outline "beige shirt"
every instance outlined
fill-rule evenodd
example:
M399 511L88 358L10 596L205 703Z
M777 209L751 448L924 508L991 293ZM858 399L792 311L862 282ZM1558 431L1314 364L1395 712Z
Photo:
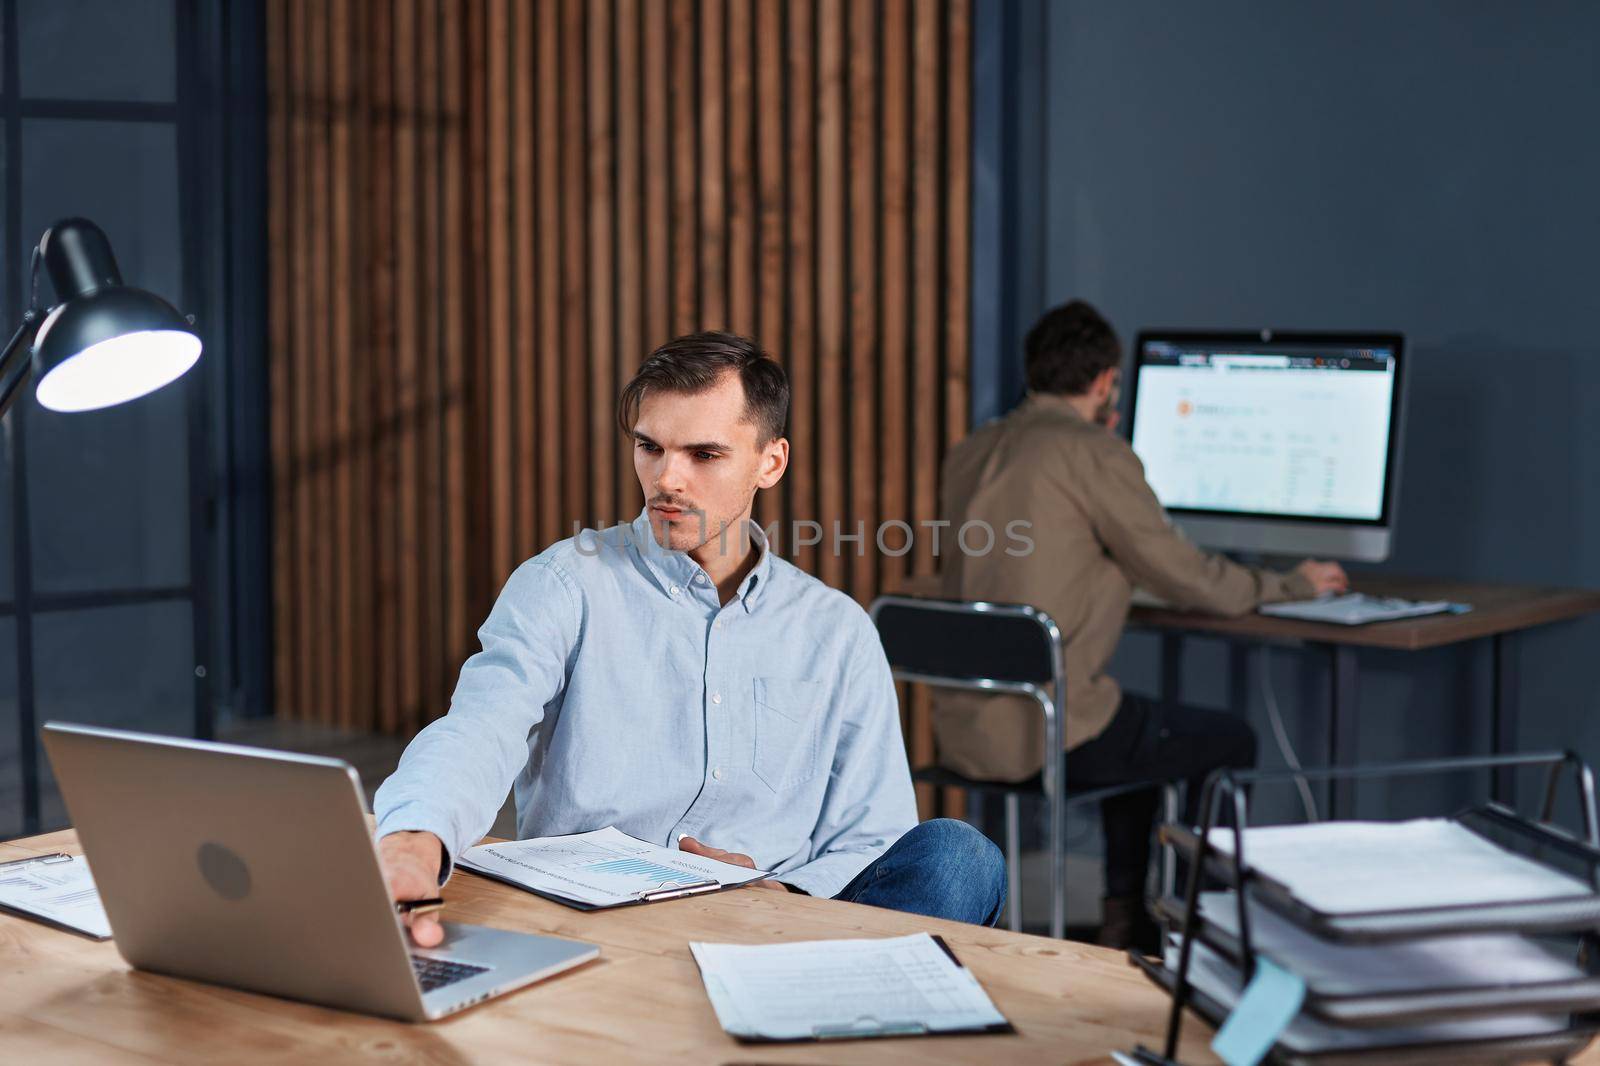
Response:
M1145 479L1143 465L1125 439L1084 418L1060 395L1032 394L1013 413L980 428L950 451L943 468L942 517L953 523L940 562L944 595L953 598L1029 604L1051 615L1064 638L1067 680L1066 749L1077 747L1102 732L1118 709L1122 691L1105 670L1124 629L1135 584L1180 608L1230 615L1242 614L1262 603L1308 597L1313 589L1304 576L1247 568L1193 546L1171 523ZM939 690L935 694L933 723L942 765L977 779L1016 781L1032 776L1042 768L1043 719L1036 703L1025 698ZM995 529L994 549L983 555L960 552L954 535L964 523L982 520ZM1031 554L1009 555L1026 547L1014 537L1018 532L1034 541ZM975 529L966 542L980 548L984 540Z

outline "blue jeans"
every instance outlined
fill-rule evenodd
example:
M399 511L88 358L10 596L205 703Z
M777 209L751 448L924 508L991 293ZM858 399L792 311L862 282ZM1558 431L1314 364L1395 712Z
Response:
M854 879L833 899L991 927L999 920L1006 898L1007 876L1002 854L993 842L967 823L952 819L936 819L916 825Z

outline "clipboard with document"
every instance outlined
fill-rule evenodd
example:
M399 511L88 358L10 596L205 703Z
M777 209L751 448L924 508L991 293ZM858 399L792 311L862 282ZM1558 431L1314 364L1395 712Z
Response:
M690 948L719 1022L728 1034L746 1044L946 1035L1001 1034L1015 1032L971 972L963 966L942 938L925 933L899 937L747 945L692 942Z
M13 914L59 929L100 940L111 939L111 929L87 863L84 857L55 853L0 861L0 912Z
M648 843L610 826L586 833L477 845L464 851L456 862L462 869L512 885L575 909L594 910L650 903L715 892L771 877L770 873Z

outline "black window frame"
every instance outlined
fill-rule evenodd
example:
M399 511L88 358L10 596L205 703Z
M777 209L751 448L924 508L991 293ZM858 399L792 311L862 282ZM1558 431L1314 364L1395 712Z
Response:
M6 335L22 317L23 287L32 247L41 235L22 232L23 120L171 123L178 155L181 293L162 293L194 316L207 351L185 384L188 455L189 580L185 584L42 594L34 590L27 459L27 403L17 403L9 413L11 496L13 535L13 596L0 604L0 616L15 619L16 693L23 836L44 831L34 668L34 617L51 612L187 601L192 613L193 736L210 739L216 732L219 710L259 716L270 706L270 573L264 346L265 202L264 10L260 0L174 0L175 99L169 103L25 96L20 81L20 0L0 0L0 115L6 138L3 167L3 261L0 265Z

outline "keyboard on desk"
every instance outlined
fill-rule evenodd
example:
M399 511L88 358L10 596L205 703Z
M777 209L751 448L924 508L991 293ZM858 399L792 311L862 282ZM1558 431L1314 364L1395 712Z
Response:
M424 994L487 971L489 967L417 955L410 955L412 966Z
M1443 613L1461 613L1471 608L1445 601L1415 601L1391 597L1378 597L1356 592L1326 596L1310 600L1268 604L1258 608L1259 614L1305 621L1354 626L1375 622L1389 621Z

